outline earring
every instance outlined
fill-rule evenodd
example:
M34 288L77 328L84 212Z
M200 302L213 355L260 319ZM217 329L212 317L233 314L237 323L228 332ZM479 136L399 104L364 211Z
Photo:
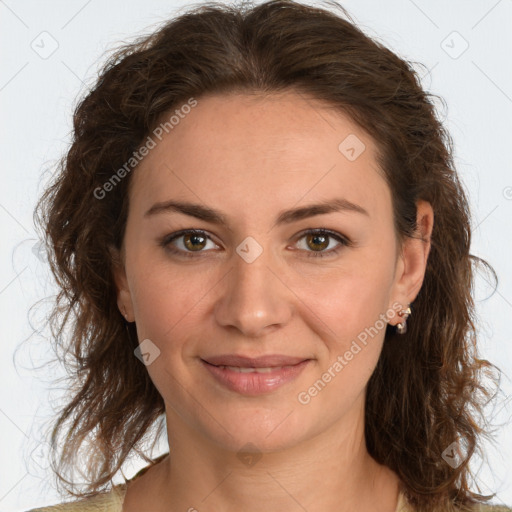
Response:
M122 314L125 318L126 320L127 318L126 308L124 307L122 307L121 312Z
M399 316L404 318L403 322L400 323L396 325L396 329L399 334L405 334L407 331L407 319L411 313L411 309L412 308L408 307L406 309L402 310L398 313Z

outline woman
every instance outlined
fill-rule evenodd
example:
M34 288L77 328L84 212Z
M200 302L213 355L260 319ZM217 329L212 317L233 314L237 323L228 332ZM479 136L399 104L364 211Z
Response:
M76 392L61 413L51 436L56 474L71 494L82 499L57 510L152 511L409 511L499 510L484 504L490 498L471 492L469 463L485 430L481 413L488 393L480 380L490 364L477 358L471 289L473 276L468 205L452 161L450 141L410 65L365 35L342 15L284 0L276 0L251 8L207 4L170 21L153 35L121 50L108 62L97 83L75 111L73 145L63 161L60 175L42 199L38 210L50 244L52 269L62 289L53 317L59 343L72 354ZM159 438L153 427L164 419L170 449L127 482L106 490L132 450L144 456L144 442ZM74 470L79 468L86 484L79 491ZM63 338L66 325L73 327L69 340Z

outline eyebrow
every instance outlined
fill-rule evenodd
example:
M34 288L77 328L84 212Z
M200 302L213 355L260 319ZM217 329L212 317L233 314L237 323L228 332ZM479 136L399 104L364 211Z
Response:
M370 217L369 212L359 205L342 198L337 198L332 200L319 203L282 211L278 215L276 221L276 225L290 224L313 216L337 212L355 212ZM229 224L228 219L225 214L216 209L194 203L171 200L154 204L144 215L144 217L151 217L157 214L172 212L178 212L210 223L227 226Z

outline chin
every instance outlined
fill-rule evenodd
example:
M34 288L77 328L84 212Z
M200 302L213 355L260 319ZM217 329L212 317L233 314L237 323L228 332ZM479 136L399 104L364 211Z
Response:
M303 440L309 430L303 418L299 418L298 412L289 407L285 407L269 409L260 407L252 409L248 408L239 408L232 414L218 415L216 418L220 424L214 422L204 426L204 433L216 445L232 452L272 453L291 448Z

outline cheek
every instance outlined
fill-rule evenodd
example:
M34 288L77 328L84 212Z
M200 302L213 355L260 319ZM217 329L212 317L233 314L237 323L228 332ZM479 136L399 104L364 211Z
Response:
M150 377L160 393L166 400L169 396L182 397L177 400L185 402L189 399L179 383L187 380L187 370L183 364L184 358L193 353L200 336L205 331L197 317L205 314L206 299L204 296L207 289L204 276L180 270L171 272L170 266L153 266L149 269L140 267L139 270L148 270L133 276L133 302L136 319L137 336L140 342L148 339L158 347L159 353L156 359L146 367Z
M134 270L130 286L132 293L132 301L137 322L137 329L141 340L147 338L151 339L158 345L166 344L169 339L181 339L175 334L183 330L191 319L198 314L206 300L205 293L209 287L205 283L209 282L208 277L203 275L199 272L177 266L173 266L161 261L157 262L148 258L140 258L139 261L133 261Z
M338 339L346 342L347 338L357 336L361 331L374 325L381 314L385 314L387 310L393 281L393 263L392 258L385 255L379 258L375 258L370 254L361 253L352 261L329 270L321 275L318 272L305 278L300 278L303 283L296 285L299 290L298 296L302 298L303 304L314 313L318 319L316 324L323 323L325 330ZM382 326L380 321L377 327Z
M376 265L372 266L366 265L352 267L351 271L334 272L326 279L304 286L300 295L307 298L300 314L309 324L309 328L317 333L316 353L319 357L317 375L309 384L313 394L321 389L316 398L311 398L312 412L324 415L327 423L336 419L338 414L349 409L364 390L377 364L382 348L387 322L381 316L387 313L392 271L385 265ZM326 404L337 404L326 413ZM308 394L308 388L301 390Z

